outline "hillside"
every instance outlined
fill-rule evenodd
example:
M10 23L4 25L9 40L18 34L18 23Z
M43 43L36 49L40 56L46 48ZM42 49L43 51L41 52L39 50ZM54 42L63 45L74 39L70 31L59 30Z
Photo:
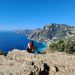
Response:
M15 50L10 51L7 55L6 57L2 55L0 55L0 75L75 75L75 55L71 55L61 52L50 53L44 54L35 55L27 52L25 50L21 51L22 50L13 49Z
M45 25L42 29L28 30L20 31L19 33L23 34L27 36L31 39L41 41L45 41L46 42L50 40L56 40L61 38L65 38L74 36L75 34L75 27L64 24L49 24Z

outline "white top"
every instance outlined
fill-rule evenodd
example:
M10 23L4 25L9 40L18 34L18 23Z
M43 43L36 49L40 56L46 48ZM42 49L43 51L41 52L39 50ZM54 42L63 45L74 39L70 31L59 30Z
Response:
M30 43L28 43L28 47L30 50Z

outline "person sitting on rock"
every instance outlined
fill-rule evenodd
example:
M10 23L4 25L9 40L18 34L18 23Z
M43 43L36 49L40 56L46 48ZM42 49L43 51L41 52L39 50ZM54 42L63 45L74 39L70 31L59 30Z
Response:
M30 53L34 53L35 48L36 49L33 43L33 41L30 41L28 44L27 51Z

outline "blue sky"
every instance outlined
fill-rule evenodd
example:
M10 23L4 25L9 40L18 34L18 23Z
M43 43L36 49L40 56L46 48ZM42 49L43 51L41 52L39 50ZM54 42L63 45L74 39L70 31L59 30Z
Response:
M73 25L74 27L75 23L75 0L0 0L0 30L7 30L22 29L30 29L41 28L46 24L55 23L64 24Z

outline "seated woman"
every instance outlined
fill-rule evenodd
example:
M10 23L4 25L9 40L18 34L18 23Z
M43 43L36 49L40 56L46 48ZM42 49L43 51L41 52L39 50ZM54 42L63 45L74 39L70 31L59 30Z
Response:
M33 41L30 41L28 44L27 51L30 53L34 53L34 52L36 49L33 43Z

